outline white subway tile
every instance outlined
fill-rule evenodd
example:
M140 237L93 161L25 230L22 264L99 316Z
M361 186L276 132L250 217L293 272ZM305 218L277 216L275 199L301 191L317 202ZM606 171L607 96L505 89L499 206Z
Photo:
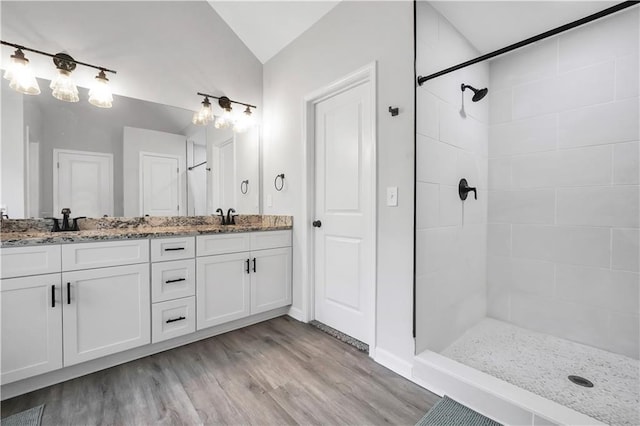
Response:
M611 351L618 353L637 359L640 357L640 317L637 315L611 314L610 327L607 335Z
M459 232L459 228L451 227L445 228L435 228L416 231L416 275L422 275L444 269L454 269L458 263L458 258L461 248Z
M639 281L640 277L637 273L599 268L584 267L558 264L556 268L556 283L557 297L562 300L594 307L604 308L611 311L632 314L637 314L640 308L640 286Z
M610 184L612 175L611 152L611 146L597 146L577 149L562 150L557 152L556 184L560 186L604 185Z
M462 202L459 197L458 192L458 186L444 185L440 185L439 200L439 222L440 226L460 226L462 222Z
M558 78L557 96L555 101L556 107L556 111L562 111L612 101L614 98L615 74L615 62L613 60L562 74Z
M557 114L551 114L490 126L489 153L491 157L504 155L523 154L554 150L557 143Z
M488 186L489 190L501 190L510 189L512 185L511 178L511 163L512 161L510 157L504 157L500 158L488 159Z
M637 272L640 271L639 262L640 264L640 230L636 229L612 229L612 269L631 271Z
M482 179L482 173L485 169L481 168L481 163L486 163L488 159L474 155L466 151L459 150L458 153L456 165L458 180L457 184L459 183L459 179L464 178L468 181L469 186L486 189L486 178Z
M491 191L489 194L488 219L490 223L516 223L539 224L554 224L555 200L555 191L552 189L541 189L543 190Z
M604 267L609 267L610 259L610 229L587 227L553 226L531 225L512 225L512 257L534 259L581 265Z
M559 42L559 66L560 72L578 68L613 58L638 52L638 9L634 8L592 23L561 35Z
M440 141L455 146L463 148L466 146L465 142L462 136L462 128L464 119L460 116L459 111L452 106L441 101L439 104L440 130Z
M548 77L555 76L557 69L557 38L552 39L548 39L526 47L513 54L504 55L490 62L490 88L494 90L500 90L541 79Z
M487 221L487 216L488 192L485 190L477 189L478 199L474 200L472 192L469 196L462 204L462 209L463 227L472 224L482 224L486 225Z
M557 152L552 151L541 153L524 155L512 158L512 188L516 189L521 188L538 188L553 187L556 185L557 175L561 166L558 163L558 156Z
M511 294L526 294L550 297L553 297L555 283L554 274L554 264L549 262L525 259L511 259Z
M487 251L489 255L502 256L510 256L511 248L511 224L490 224L487 225L488 232L487 239Z
M416 182L416 225L417 229L431 228L439 226L439 186L440 185L420 182Z
M628 227L634 228L640 226L639 195L639 188L635 186L616 186L612 187L585 187L561 188L557 190L557 214L556 219L558 225L591 226Z
M487 316L493 318L504 321L510 321L509 312L509 296L508 292L504 291L496 291L491 288L487 290Z
M495 91L489 91L489 122L492 124L507 122L512 120L512 92L509 88L505 90Z
M557 77L552 77L515 87L513 90L513 97L512 116L514 120L556 112L558 111L558 94L561 88Z
M616 99L621 99L633 97L638 97L640 93L639 87L640 79L640 57L636 52L636 54L624 56L616 59Z
M619 142L634 141L639 139L639 116L638 99L630 99L563 112L559 116L559 147L572 147L605 144Z
M422 88L418 88L416 92L417 111L416 122L417 133L424 136L437 140L439 137L439 101L432 93Z
M639 142L631 142L627 143L620 143L613 145L613 184L638 184L640 180L639 178L640 172L640 157Z
M456 185L458 181L455 165L457 161L457 149L451 146L423 136L417 135L417 180L423 182Z

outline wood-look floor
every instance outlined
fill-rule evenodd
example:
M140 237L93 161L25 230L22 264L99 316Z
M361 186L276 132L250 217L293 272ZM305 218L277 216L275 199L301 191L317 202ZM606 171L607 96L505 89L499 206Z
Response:
M439 398L433 394L372 361L367 355L308 325L287 317L281 317L131 362L30 393L2 402L2 417L45 403L42 425L181 424L233 424L270 425L299 424L354 425L375 424L414 425Z

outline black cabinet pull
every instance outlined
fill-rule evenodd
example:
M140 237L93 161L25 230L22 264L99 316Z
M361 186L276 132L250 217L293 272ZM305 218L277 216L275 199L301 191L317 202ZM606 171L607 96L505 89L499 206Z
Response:
M52 285L51 288L51 299L52 297L51 306L53 308L55 308L55 285Z
M67 284L67 292L68 304L71 304L71 284L69 281Z
M185 250L185 248L183 247L176 247L174 248L165 248L164 251L174 251Z
M320 220L316 220L312 222L313 227L321 228L320 227L322 226L322 222Z
M250 259L247 259L246 262L246 273L249 274L250 272Z
M186 281L186 278L180 278L176 279L173 279L165 281L166 284L173 283L177 282Z
M181 317L166 320L166 323L170 323L178 321L184 320L187 318L183 316L179 316Z
M253 271L255 274L256 270L256 259L254 256L253 261Z

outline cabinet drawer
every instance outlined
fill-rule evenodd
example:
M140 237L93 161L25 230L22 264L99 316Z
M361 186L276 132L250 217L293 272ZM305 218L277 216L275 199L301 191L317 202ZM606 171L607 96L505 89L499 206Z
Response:
M152 304L152 343L155 343L173 338L179 336L195 332L196 327L195 306L195 296L157 303Z
M196 239L196 250L197 256L203 256L225 254L241 252L250 250L250 245L251 239L249 233L231 233L229 234L222 234L198 236Z
M44 245L42 246L14 247L4 248L0 249L1 263L1 277L4 278L61 272L61 250L60 245Z
M153 303L191 296L195 296L195 258L188 260L184 260L156 263L152 263L152 299Z
M148 262L149 260L149 240L128 240L105 242L71 244L62 246L62 270L67 271L125 265Z
M255 232L251 233L251 250L258 250L275 248L288 247L292 245L291 240L291 232L289 229L284 231L271 231Z
M151 241L151 262L185 259L195 257L195 237L181 237L179 238L153 239Z

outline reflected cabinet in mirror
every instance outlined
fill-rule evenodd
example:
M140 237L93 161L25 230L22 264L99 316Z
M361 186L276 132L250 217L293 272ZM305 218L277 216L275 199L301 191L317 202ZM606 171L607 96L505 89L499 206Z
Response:
M233 208L240 214L259 214L259 132L255 127L243 133L234 133L229 129L216 129L213 124L203 127L191 124L192 111L116 95L111 109L97 108L85 102L73 103L62 102L43 92L40 96L21 95L9 89L7 80L2 79L2 190L0 204L10 218L47 217L61 217L62 208L70 208L72 217L205 215L214 213L217 208ZM49 87L49 82L42 80L39 87Z

